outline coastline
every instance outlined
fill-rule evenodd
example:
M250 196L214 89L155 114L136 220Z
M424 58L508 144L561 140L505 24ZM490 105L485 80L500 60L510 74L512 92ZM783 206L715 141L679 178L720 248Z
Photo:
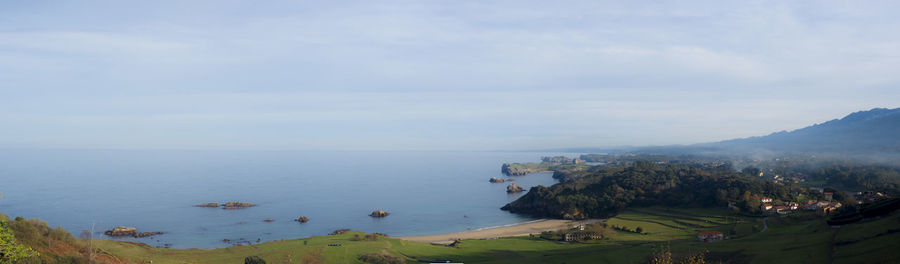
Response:
M583 224L590 224L603 221L603 219L570 220L548 219L540 219L511 225L483 228L475 230L461 232L421 236L399 237L394 238L410 241L421 242L426 242L436 244L448 244L457 239L467 240L468 239L491 239L505 237L525 236L532 234L538 234L545 231L553 231L572 227Z

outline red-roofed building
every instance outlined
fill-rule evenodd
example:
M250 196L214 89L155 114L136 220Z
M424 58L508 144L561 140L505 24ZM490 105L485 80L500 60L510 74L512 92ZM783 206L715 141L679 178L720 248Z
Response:
M781 214L785 214L790 213L789 207L785 206L775 206L774 208L775 212Z

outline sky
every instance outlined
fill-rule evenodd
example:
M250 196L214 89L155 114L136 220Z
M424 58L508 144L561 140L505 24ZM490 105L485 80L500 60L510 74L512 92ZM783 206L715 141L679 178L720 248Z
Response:
M215 1L0 1L0 148L299 150L511 150L687 144L761 135L800 128L876 107L900 108L900 1L270 1Z

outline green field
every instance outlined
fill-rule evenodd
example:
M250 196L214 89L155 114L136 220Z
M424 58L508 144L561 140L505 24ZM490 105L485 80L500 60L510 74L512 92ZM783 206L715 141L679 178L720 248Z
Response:
M362 263L356 258L362 253L381 252L405 258L409 264L422 260L448 260L467 263L644 263L656 247L667 246L677 256L709 250L709 260L719 260L729 263L830 263L867 263L900 259L900 253L893 249L900 245L900 233L888 231L900 227L900 216L895 215L864 223L849 225L839 229L830 228L824 223L824 219L811 214L796 214L785 216L772 216L767 219L768 230L762 231L762 218L732 216L729 211L714 209L683 209L654 207L628 210L606 221L610 225L625 225L632 229L639 226L644 229L644 235L620 230L612 239L576 243L566 243L527 237L463 241L456 247L443 246L385 238L374 241L354 241L350 239L356 232L340 235L311 237L303 239L270 242L248 246L236 246L212 250L155 248L140 244L101 240L97 240L95 246L112 255L139 262L168 263L241 263L245 257L254 255L262 257L270 263L305 263L304 260L318 259L322 263ZM707 243L696 241L696 232L718 229L730 238L724 241Z

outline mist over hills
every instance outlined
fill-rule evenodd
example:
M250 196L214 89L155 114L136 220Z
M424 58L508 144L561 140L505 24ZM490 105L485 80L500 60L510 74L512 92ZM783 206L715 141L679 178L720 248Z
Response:
M876 108L871 110L852 113L840 119L836 119L822 123L791 131L776 132L765 136L736 139L704 144L694 145L701 148L705 146L735 151L808 152L841 153L876 152L900 152L900 108L891 109L881 108Z
M871 110L855 112L841 118L790 131L781 131L762 136L734 139L716 142L682 145L639 147L628 147L613 149L599 149L595 148L569 149L568 151L601 153L672 154L749 155L810 154L831 155L853 157L865 157L878 155L877 159L894 159L900 157L900 108L889 109L885 108L876 108Z

